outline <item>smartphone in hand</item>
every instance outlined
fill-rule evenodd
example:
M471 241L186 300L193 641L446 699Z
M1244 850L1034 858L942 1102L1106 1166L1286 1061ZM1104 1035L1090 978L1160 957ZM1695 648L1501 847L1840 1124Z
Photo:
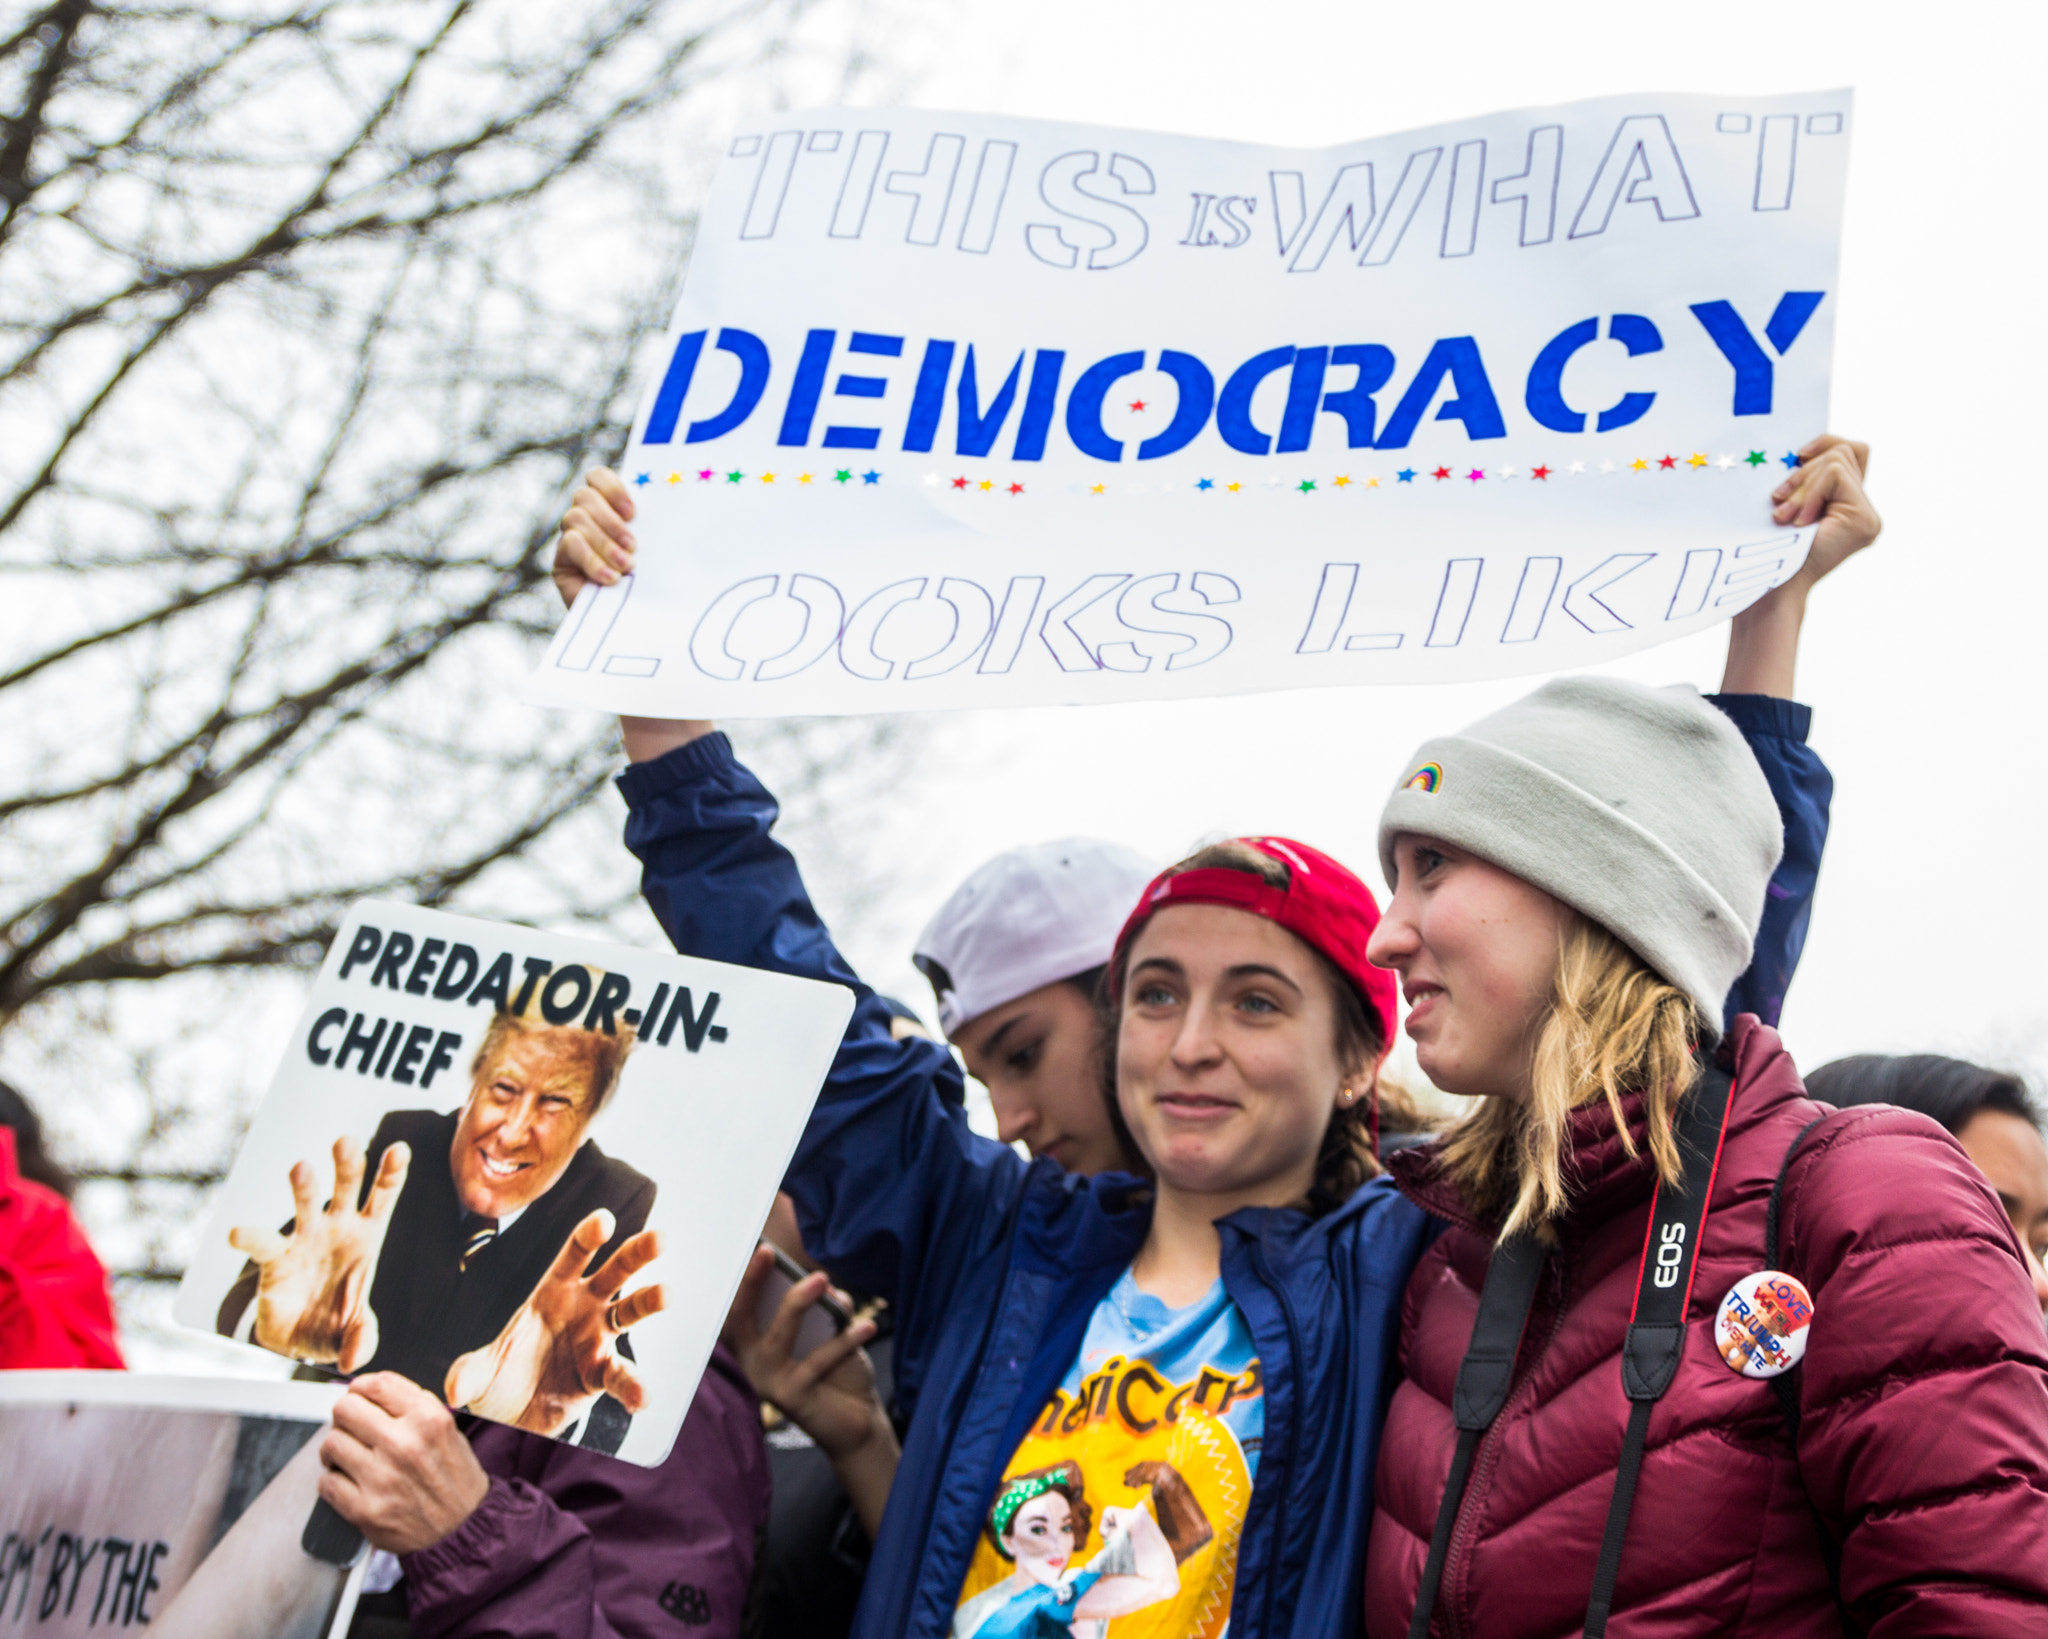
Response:
M792 1351L792 1358L801 1359L850 1325L853 1317L828 1288L805 1313L800 1323ZM805 1278L808 1272L773 1242L761 1242L774 1254L774 1264L763 1283L756 1309L756 1324L764 1334L773 1322L784 1297L795 1284Z

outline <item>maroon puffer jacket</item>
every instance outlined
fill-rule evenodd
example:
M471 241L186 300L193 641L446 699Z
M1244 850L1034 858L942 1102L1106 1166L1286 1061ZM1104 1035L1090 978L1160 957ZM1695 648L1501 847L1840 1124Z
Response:
M2048 1632L2048 1341L2006 1213L1953 1140L1923 1116L1877 1105L1834 1116L1803 1144L1785 1180L1778 1263L1809 1286L1816 1309L1802 1366L1797 1459L1772 1386L1724 1366L1710 1341L1711 1322L1727 1289L1764 1265L1767 1198L1789 1145L1825 1107L1809 1100L1775 1032L1745 1014L1731 1028L1734 1104L1700 1249L1681 1370L1653 1413L1608 1632L1616 1639L1769 1631L1780 1639L1841 1632L1807 1496L1842 1544L1842 1591L1855 1622L1878 1638ZM1531 1312L1508 1403L1479 1446L1444 1571L1431 1634L1532 1639L1581 1632L1628 1414L1619 1359L1648 1222L1652 1177L1646 1162L1628 1159L1604 1104L1574 1115L1575 1199ZM1369 1639L1405 1634L1456 1439L1450 1407L1454 1378L1470 1337L1492 1240L1464 1211L1425 1150L1394 1157L1404 1190L1453 1226L1420 1262L1408 1286L1401 1347L1405 1378L1394 1396L1378 1462L1364 1614Z

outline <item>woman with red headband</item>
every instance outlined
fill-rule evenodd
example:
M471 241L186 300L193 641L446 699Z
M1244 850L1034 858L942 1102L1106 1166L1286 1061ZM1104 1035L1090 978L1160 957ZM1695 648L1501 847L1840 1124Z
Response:
M1312 847L1257 837L1212 847L1156 878L1124 926L1106 975L1116 1018L1108 1054L1118 1112L1151 1176L1075 1176L971 1132L959 1106L959 1067L937 1043L891 1039L883 1005L848 969L810 909L792 859L768 834L775 806L718 735L629 722L628 841L644 862L647 898L684 950L856 985L856 1013L787 1178L807 1249L841 1281L888 1295L897 1308L898 1405L910 1408L900 1464L870 1563L856 1634L1099 1635L1111 1619L1143 1611L1162 1633L1331 1634L1354 1622L1371 1470L1402 1281L1425 1241L1427 1220L1378 1177L1369 1137L1374 1088L1395 1020L1393 983L1363 954L1378 912L1357 876ZM714 860L720 892L700 890ZM664 732L679 742L645 760Z

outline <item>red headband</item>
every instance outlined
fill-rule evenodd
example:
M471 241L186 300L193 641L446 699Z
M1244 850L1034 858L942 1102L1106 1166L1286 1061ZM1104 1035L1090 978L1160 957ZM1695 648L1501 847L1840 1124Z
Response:
M1246 837L1235 840L1289 866L1290 886L1281 890L1247 871L1222 866L1163 873L1151 882L1117 938L1110 970L1113 998L1119 989L1125 952L1139 931L1155 912L1169 904L1216 904L1247 911L1283 926L1331 961L1357 988L1379 1021L1384 1046L1392 1044L1397 1026L1397 985L1393 972L1372 965L1366 955L1368 941L1381 916L1376 901L1363 882L1329 855L1284 837Z

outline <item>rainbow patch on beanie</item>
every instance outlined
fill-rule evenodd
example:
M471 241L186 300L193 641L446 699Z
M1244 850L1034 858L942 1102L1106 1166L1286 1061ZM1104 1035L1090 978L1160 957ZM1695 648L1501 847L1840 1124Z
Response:
M1422 765L1412 772L1403 783L1403 789L1412 789L1430 793L1438 790L1443 778L1443 771L1440 763L1430 762Z

